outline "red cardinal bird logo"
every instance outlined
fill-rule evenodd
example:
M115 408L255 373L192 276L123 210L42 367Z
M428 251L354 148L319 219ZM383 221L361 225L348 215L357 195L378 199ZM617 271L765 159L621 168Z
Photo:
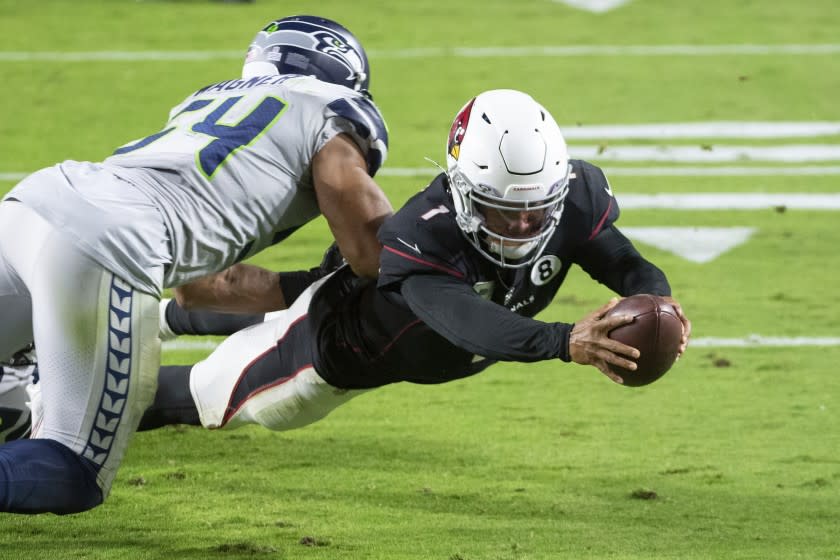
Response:
M475 98L473 98L458 114L454 121L449 134L448 147L447 151L456 161L459 157L460 151L460 146L464 138L471 111Z

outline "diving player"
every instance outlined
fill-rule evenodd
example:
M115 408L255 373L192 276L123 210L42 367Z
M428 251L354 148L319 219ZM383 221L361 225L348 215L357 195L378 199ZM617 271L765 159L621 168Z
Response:
M300 427L324 417L336 407L367 390L402 381L424 384L441 383L479 373L499 360L527 362L558 359L595 367L616 382L622 381L610 368L611 364L633 370L638 351L609 338L608 333L633 317L604 317L613 301L573 324L533 320L553 299L574 264L623 297L643 292L670 297L671 289L663 272L642 257L615 225L620 210L602 170L584 161L569 160L562 136L552 116L528 95L512 90L493 90L478 95L459 112L449 134L447 150L448 169L384 223L378 235L383 247L378 280L360 279L346 266L318 280L300 294L286 293L293 306L228 337L208 358L192 366L166 366L161 369L159 389L154 404L141 421L141 430L174 423L199 424L207 428L229 428L254 423L276 431ZM674 300L684 326L681 353L685 348L692 326Z
M0 299L4 312L0 327L0 361L33 340L37 348L43 413L34 424L32 438L0 445L0 512L69 514L90 509L105 500L132 433L155 396L160 359L159 298L164 288L208 283L200 278L226 269L235 276L238 262L286 238L322 212L351 268L361 276L375 276L378 264L377 228L392 211L388 200L372 178L387 155L387 133L383 119L367 92L370 72L365 52L353 34L335 22L310 15L275 20L257 35L248 52L243 77L201 88L173 109L163 130L122 146L101 163L67 161L35 173L18 184L0 203ZM259 305L278 306L267 299Z

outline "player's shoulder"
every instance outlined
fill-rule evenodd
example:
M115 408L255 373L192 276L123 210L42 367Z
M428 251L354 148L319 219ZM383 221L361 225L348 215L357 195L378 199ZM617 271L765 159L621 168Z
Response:
M583 212L595 211L608 205L617 206L612 189L604 172L601 168L591 163L581 160L570 160L571 170L569 185L569 193L566 200L566 208L576 208Z
M591 199L592 195L604 193L612 198L613 193L608 180L603 170L599 167L589 162L582 160L570 160L570 164L572 168L570 178L570 187L569 198L573 200L583 198Z
M423 190L415 195L399 210L385 221L379 232L379 239L383 246L383 256L381 261L380 278L403 277L411 272L448 274L461 278L465 277L466 255L469 246L457 225L455 211L446 190L447 186L445 175L440 175Z
M445 174L441 173L425 188L413 196L391 217L383 224L382 233L392 235L399 232L404 234L410 232L415 236L421 236L429 243L436 242L446 238L450 232L457 229L457 224L455 220L455 211L450 197L447 192L448 184Z
M569 193L566 199L561 225L564 230L585 231L593 235L616 220L619 215L619 208L611 187L603 170L594 164L581 160L569 160L572 168L569 186Z

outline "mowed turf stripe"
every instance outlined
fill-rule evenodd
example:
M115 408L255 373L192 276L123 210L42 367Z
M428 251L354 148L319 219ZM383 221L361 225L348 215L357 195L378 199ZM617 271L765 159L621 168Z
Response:
M625 56L645 57L656 56L719 56L740 55L757 56L780 55L827 55L840 54L840 44L830 43L826 44L740 44L718 45L572 45L510 47L498 46L470 47L435 47L392 49L370 49L367 53L371 59L446 58L550 57ZM215 51L91 51L69 52L45 51L0 51L0 62L27 62L34 61L57 62L126 61L198 61L240 59L244 57L243 50L219 50Z

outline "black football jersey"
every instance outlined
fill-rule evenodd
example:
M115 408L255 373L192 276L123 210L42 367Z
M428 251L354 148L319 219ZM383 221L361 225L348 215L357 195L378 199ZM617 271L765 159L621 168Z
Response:
M439 383L475 374L499 360L531 361L558 358L568 361L568 337L572 324L546 323L531 318L550 304L573 264L579 264L594 277L622 295L632 292L664 293L670 289L660 271L639 257L631 243L612 226L620 212L603 171L587 162L575 160L561 220L541 256L531 265L518 269L497 268L471 245L457 225L446 176L442 173L382 225L378 235L383 247L378 281L356 279L347 269L339 272L318 291L310 308L319 326L316 338L316 368L329 383L342 388L374 387L394 382Z
M445 175L441 174L423 191L409 200L405 206L383 225L379 233L383 248L380 267L379 286L390 290L411 275L437 273L448 274L473 286L477 293L507 307L521 315L533 317L550 303L566 276L577 255L587 242L612 225L619 215L619 209L602 170L586 162L572 160L573 170L561 220L540 258L531 266L518 269L500 269L483 257L465 238L455 221L455 210L449 194Z

